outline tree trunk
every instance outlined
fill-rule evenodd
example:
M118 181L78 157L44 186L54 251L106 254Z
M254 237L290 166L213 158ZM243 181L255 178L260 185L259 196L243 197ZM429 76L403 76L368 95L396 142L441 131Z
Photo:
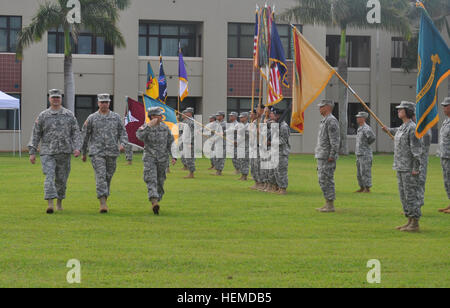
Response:
M340 82L339 85L339 111L340 133L340 147L339 151L341 155L348 155L349 153L347 141L348 119L347 120L348 100L348 91L345 85ZM341 43L340 56L338 64L338 72L345 81L348 81L348 67L347 63L346 40L346 30L345 28L341 30Z
M75 87L73 71L72 59L72 55L69 55L64 57L64 99L65 107L75 113Z

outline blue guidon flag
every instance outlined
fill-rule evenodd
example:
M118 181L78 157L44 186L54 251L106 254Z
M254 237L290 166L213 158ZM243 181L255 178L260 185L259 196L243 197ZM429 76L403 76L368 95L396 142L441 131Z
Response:
M437 99L437 89L450 74L450 50L446 43L433 23L421 2L417 2L417 6L422 8L420 32L419 33L418 56L418 70L416 104L416 115L417 121L416 136L421 139L427 132L431 128L439 122Z
M162 112L162 122L168 126L172 133L177 143L179 133L178 128L178 123L175 110L163 103L144 94L143 96L144 100L146 119L146 123L149 123L148 112L149 108L156 107L160 108Z

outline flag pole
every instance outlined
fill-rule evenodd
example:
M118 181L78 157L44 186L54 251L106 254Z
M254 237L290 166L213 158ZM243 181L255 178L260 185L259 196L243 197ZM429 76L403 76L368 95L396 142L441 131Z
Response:
M363 106L369 113L378 123L381 127L385 127L384 123L379 119L376 115L367 105L361 98L350 86L336 71L335 73L338 78L348 89L356 98ZM394 141L394 136L388 131L386 132Z

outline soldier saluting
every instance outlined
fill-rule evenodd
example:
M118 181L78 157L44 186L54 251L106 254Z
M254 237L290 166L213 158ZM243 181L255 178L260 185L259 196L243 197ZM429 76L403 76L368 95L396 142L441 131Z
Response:
M54 214L54 199L57 199L57 211L63 210L62 206L62 202L66 197L66 186L71 167L71 153L76 157L80 156L81 138L79 127L76 119L72 112L62 106L62 95L60 90L56 89L51 89L49 93L50 108L40 113L35 122L28 147L29 148L30 162L35 165L36 159L36 153L41 142L40 151L43 172L46 176L44 186L45 198L48 202L47 214Z
M355 192L360 193L370 193L370 189L372 186L372 177L371 173L372 169L373 155L372 150L370 146L375 142L376 138L372 128L365 122L369 116L367 112L359 112L356 116L359 127L357 131L356 146L355 154L357 159L357 177L360 188L361 189Z
M144 153L143 157L144 167L144 180L147 184L149 201L151 202L153 211L155 215L159 215L160 206L159 203L162 199L164 194L164 183L166 179L166 171L171 150L174 138L168 126L162 122L162 113L161 109L157 107L153 107L148 109L148 114L150 118L150 122L140 127L137 132L136 135L138 139L144 142ZM175 165L176 159L172 157L172 164Z
M97 197L100 202L100 213L107 213L108 209L106 201L110 195L110 187L113 176L116 170L116 162L120 152L124 152L125 147L128 143L128 137L122 121L120 115L109 110L111 100L109 94L98 94L98 105L99 109L97 112L90 115L84 124L83 129L83 135L84 139L82 148L83 152L83 162L86 162L88 151L93 168L95 172Z

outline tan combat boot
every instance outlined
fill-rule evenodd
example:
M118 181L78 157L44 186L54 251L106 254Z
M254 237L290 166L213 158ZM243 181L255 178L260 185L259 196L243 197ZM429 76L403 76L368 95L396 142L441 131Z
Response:
M363 193L371 193L370 188L366 187L365 189L364 187Z
M441 213L448 211L446 210L450 210L450 204L448 207L441 209L438 210L439 212L443 212Z
M48 200L48 207L46 211L47 214L53 214L54 212L54 200L52 199L50 200Z
M188 176L184 177L184 179L193 179L194 177L194 173L192 172L190 172Z
M108 208L106 202L106 197L102 197L99 199L100 203L100 213L103 214L104 214L108 213Z
M401 229L401 231L410 232L419 232L420 230L419 223L419 219L412 218L410 225L408 227Z
M449 214L450 214L450 209L446 210L442 213Z
M358 190L354 192L357 193L362 193L364 190L364 188L362 187Z
M401 230L407 227L411 224L412 219L410 218L408 218L408 220L406 224L401 226L396 227L397 230Z
M335 212L334 204L334 200L328 200L327 199L326 204L323 208L317 210L320 212L325 213L330 213Z
M153 199L150 199L151 204L152 202L152 208L154 215L159 215L160 205L159 207L158 200L156 198L152 198Z
M245 181L249 180L248 179L248 176L246 175L242 175L242 179L240 180Z
M63 211L62 202L62 200L58 199L57 202L57 206L56 204L57 210L58 211Z
M276 193L279 195L286 195L287 193L286 189L280 188L279 189Z

